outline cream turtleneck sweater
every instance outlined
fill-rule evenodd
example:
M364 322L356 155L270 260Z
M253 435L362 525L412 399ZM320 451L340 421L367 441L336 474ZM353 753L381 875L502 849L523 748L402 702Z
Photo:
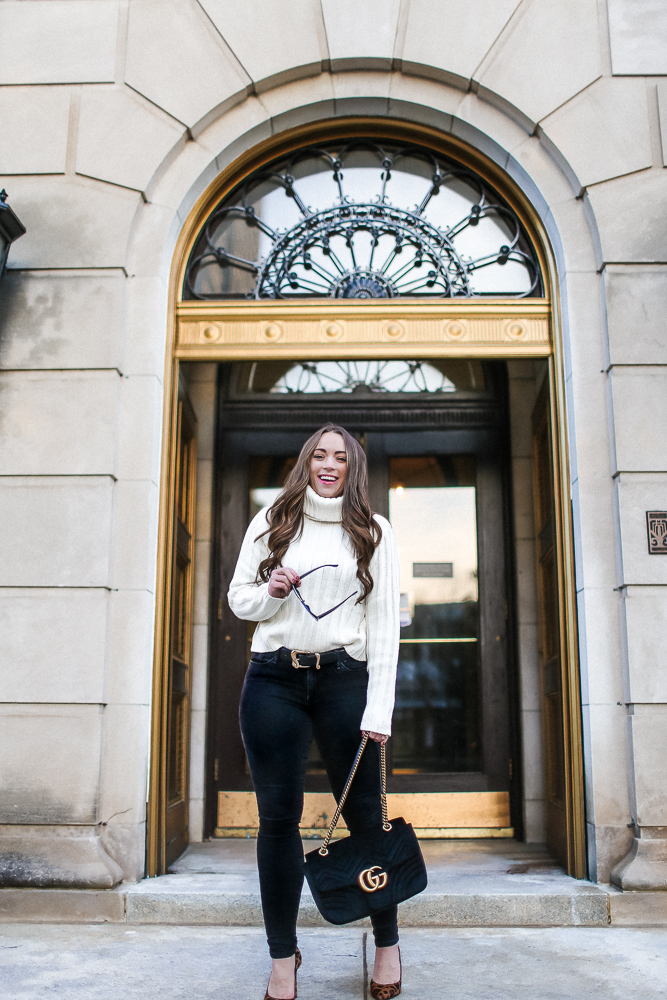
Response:
M290 544L282 563L301 574L326 563L337 564L337 568L324 568L309 576L301 583L300 594L316 615L327 611L352 594L356 595L327 617L317 621L308 614L292 592L287 598L270 597L267 583L256 583L258 564L268 556L267 535L257 538L268 527L266 507L255 516L246 533L228 595L230 608L239 619L259 622L252 641L252 650L258 652L272 651L282 647L318 652L344 647L352 658L367 661L369 680L366 706L360 728L389 735L394 702L396 672L399 647L399 579L397 547L392 527L384 517L374 515L382 529L382 538L369 564L375 587L366 599L357 605L356 598L362 590L357 575L356 559L349 537L342 527L342 498L322 498L308 485L305 498L303 532Z

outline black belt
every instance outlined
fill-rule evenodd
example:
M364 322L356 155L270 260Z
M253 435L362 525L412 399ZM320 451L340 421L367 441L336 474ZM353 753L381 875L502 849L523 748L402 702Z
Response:
M319 653L300 650L291 650L286 647L281 647L276 653L252 654L255 658L276 656L279 663L290 663L296 669L314 667L318 670L322 666L337 664L341 656L348 655L343 647Z

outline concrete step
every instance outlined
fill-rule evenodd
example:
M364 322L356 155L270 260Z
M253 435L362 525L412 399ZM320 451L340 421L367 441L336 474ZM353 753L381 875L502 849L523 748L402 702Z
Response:
M403 926L605 926L609 923L608 893L593 884L568 878L543 848L507 841L475 841L426 841L421 844L430 877L426 891L400 905L400 921ZM172 923L253 926L263 923L256 865L256 840L219 840L191 846L171 868L171 874L139 883L126 892L126 920L131 923ZM305 883L298 923L305 927L328 926L319 913ZM319 842L307 841L304 850L316 850Z
M593 885L580 883L573 886L532 886L529 891L487 891L480 883L475 887L477 891L440 891L428 888L420 895L402 904L399 909L400 924L406 926L606 926L609 922L607 893ZM261 902L258 887L252 889L247 880L231 875L169 875L139 883L128 890L126 898L126 918L128 923L203 924L226 926L256 926L262 924ZM320 916L308 889L305 885L299 915L299 925L305 927L331 926ZM360 921L359 925L368 925L369 921Z
M639 926L667 924L667 893L623 893L613 888L568 878L543 848L507 840L497 841L422 841L430 882L425 892L399 906L399 920L402 927L498 927ZM262 927L262 916L256 865L255 840L223 840L190 846L173 866L171 874L106 891L29 889L0 889L0 920L5 921L153 924L243 927ZM300 927L331 928L321 917L305 885L299 917ZM307 852L319 845L311 840L304 845Z

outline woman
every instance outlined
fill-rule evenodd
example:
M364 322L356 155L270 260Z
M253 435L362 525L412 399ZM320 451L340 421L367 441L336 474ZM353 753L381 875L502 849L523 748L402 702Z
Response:
M342 813L350 832L381 825L379 746L391 733L399 633L399 588L397 547L390 523L371 512L368 497L366 456L357 441L343 428L329 423L307 441L277 501L254 517L246 534L228 596L231 609L241 619L258 622L240 704L241 730L256 794L260 819L257 850L263 913L273 968L265 1000L289 1000L296 995L296 972L302 960L296 944L296 924L303 879L303 849L299 831L306 764L312 737L316 740L335 796L339 798L360 742L360 731L370 731L370 738ZM396 906L372 918L376 949L371 996L386 1000L401 993L401 975Z

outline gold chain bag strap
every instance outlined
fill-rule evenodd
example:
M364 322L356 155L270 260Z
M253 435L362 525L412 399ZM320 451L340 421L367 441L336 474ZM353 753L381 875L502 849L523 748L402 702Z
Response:
M364 730L360 745L349 775L328 830L323 844L319 849L319 855L324 856L329 854L328 847L335 830L348 795L349 790L358 768L360 761L369 739L369 732ZM388 819L387 795L386 790L386 747L384 741L380 746L381 795L383 828L387 832L391 830L392 826Z
M322 845L306 855L304 870L315 902L321 913L329 922L340 925L380 912L421 892L427 885L426 871L420 848L412 826L400 817L389 822L386 787L386 747L380 744L382 830L377 827L355 832L330 844L369 738L369 732L363 732L362 740Z

